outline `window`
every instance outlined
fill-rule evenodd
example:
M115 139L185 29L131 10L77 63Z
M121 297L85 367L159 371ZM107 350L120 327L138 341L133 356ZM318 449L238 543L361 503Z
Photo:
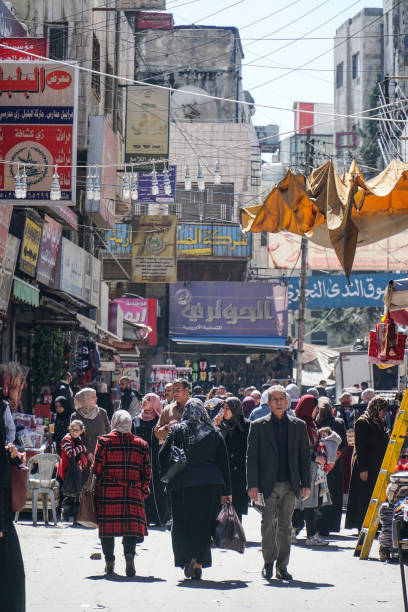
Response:
M68 24L45 24L45 35L48 40L49 48L49 58L56 60L66 60L68 57Z
M342 62L336 66L336 88L341 88L344 84L344 63Z
M359 77L360 75L360 55L361 54L357 53L353 55L352 56L352 78L355 79Z
M184 187L184 183L177 183L176 188L176 204L175 211L178 217L179 221L188 222L197 222L201 220L207 222L215 219L232 220L234 212L234 188L233 184L212 185L207 184L204 192L198 191L197 184L193 183L191 191L185 191Z
M268 236L267 232L261 232L261 247L267 247L268 245Z
M113 114L113 79L107 75L105 78L105 97L104 110L105 114ZM112 76L113 72L113 68L108 62L106 65L106 73Z
M251 186L260 186L261 184L261 161L255 160L251 160Z
M99 100L101 91L100 86L100 74L95 74L100 72L100 44L98 38L93 33L92 56L92 70L95 72L92 72L91 81L92 90L93 90Z

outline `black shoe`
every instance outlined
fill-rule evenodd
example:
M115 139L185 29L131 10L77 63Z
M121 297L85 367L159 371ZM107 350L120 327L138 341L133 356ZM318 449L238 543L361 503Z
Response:
M126 576L129 577L134 577L136 573L135 571L134 560L134 555L132 554L127 554L125 555L126 565Z
M194 568L194 564L196 563L196 559L192 559L189 564L186 565L184 569L184 574L186 578L191 578L193 574Z
M192 575L192 579L199 580L201 580L202 574L202 568L194 568L193 571Z
M264 567L262 570L262 575L266 580L270 580L272 578L273 572L273 562L271 563L266 563L265 562Z
M288 572L286 568L278 570L277 568L276 573L276 578L282 580L288 581L292 581L293 579L292 575Z
M114 561L106 561L105 568L105 574L107 575L111 575L114 573L115 563Z

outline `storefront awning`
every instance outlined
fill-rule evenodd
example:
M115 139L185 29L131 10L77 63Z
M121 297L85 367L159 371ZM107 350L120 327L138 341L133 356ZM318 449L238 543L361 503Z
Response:
M31 306L35 307L39 307L40 303L40 293L39 289L20 279L14 277L13 290L13 297Z
M82 328L91 333L96 335L97 331L97 328L96 321L85 316L77 313L76 318Z
M206 345L211 344L236 346L240 346L243 348L260 348L264 349L285 348L286 346L286 338L282 337L253 337L237 336L233 337L225 336L172 336L171 340L180 344L191 344Z

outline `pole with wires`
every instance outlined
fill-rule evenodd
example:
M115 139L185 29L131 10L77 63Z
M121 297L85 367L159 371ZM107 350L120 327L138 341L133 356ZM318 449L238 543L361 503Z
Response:
M297 361L296 384L301 391L302 377L302 361L304 348L305 322L305 318L307 302L306 298L307 276L308 239L302 235L301 244L301 267L299 293L298 322L297 355ZM305 153L305 170L306 178L312 172L314 159L313 160L314 150L313 143L311 139L311 131L309 127L306 134Z

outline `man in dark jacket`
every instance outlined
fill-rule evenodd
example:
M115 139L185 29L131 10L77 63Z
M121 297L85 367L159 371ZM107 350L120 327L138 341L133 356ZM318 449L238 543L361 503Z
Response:
M128 376L122 376L119 381L119 386L122 396L121 395L120 409L128 411L133 418L138 415L141 409L141 404L142 396L139 392L132 389L131 380Z
M300 496L303 501L310 496L311 473L309 441L305 423L299 419L287 414L288 400L284 387L275 384L269 389L268 404L271 414L251 423L247 451L247 479L248 495L255 503L264 504L261 527L262 539L262 551L264 559L263 577L268 580L272 577L274 561L276 561L276 578L290 581L293 577L287 572L291 543L291 521L296 497Z
M65 371L62 376L55 389L51 406L52 411L55 412L55 402L57 397L64 397L66 401L66 413L69 417L75 410L74 406L73 393L70 386L72 380L72 375L69 371Z

